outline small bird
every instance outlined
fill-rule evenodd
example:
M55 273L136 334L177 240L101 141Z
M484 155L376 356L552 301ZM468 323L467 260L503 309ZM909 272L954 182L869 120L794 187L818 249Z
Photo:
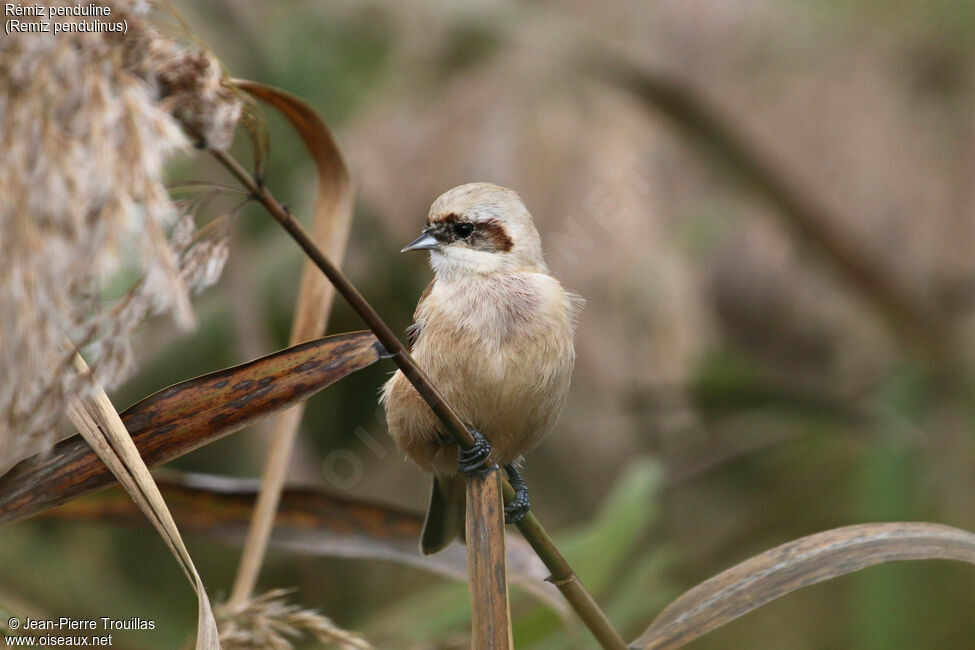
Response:
M444 427L400 370L383 386L382 395L389 430L400 449L421 468L435 476L421 541L422 553L433 554L464 534L466 489L463 475L496 464L503 465L518 497L504 509L509 523L521 519L529 507L527 488L516 465L556 423L568 391L575 358L573 337L576 320L584 299L564 289L544 263L540 238L527 209L514 191L488 183L471 183L448 190L433 203L421 236L400 251L429 251L434 278L421 295L408 336L412 356L474 433L478 443L471 452L459 452Z

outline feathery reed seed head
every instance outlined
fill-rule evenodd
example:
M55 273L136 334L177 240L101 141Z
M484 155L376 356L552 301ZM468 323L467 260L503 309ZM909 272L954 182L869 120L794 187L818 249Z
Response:
M110 386L123 379L133 366L128 337L145 315L169 310L184 327L194 323L188 292L215 280L226 257L226 238L195 240L192 218L176 224L179 215L162 182L163 165L172 155L189 148L183 127L212 148L228 147L241 112L241 102L224 78L214 56L198 48L184 46L151 26L146 2L119 0L109 3L113 16L128 21L128 33L17 34L0 40L0 198L0 341L0 467L0 473L22 457L50 447L67 399L84 395L87 379L72 376L67 362L74 347L84 347L99 381ZM140 279L120 301L106 301L103 288L110 273L132 269Z
M232 607L225 605L215 611L220 631L220 640L223 650L293 650L292 640L307 636L327 644L331 644L344 650L370 650L372 646L356 634L339 628L328 618L314 610L304 609L297 605L287 603L284 597L292 590L275 589Z

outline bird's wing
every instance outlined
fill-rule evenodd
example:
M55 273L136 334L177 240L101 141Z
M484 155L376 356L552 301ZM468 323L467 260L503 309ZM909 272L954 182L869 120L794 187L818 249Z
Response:
M431 293L436 282L435 277L427 286L422 293L419 299L414 315L414 321L407 329L408 347L411 352L421 332L422 327L420 321L419 316L422 304Z

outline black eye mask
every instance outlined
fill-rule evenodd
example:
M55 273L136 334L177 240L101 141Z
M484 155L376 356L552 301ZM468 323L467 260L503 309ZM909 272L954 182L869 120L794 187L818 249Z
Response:
M427 225L424 231L432 235L440 242L445 245L458 244L464 245L474 250L489 252L509 252L513 247L513 241L507 233L503 224L495 219L477 222L468 221L455 214L450 214L445 217Z

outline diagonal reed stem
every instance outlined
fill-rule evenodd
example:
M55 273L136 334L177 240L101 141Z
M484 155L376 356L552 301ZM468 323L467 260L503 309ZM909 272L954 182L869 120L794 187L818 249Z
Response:
M394 362L446 427L460 447L466 449L474 445L474 438L456 413L413 359L404 345L352 283L323 253L285 207L277 201L269 190L251 174L229 153L219 150L210 150L211 154L250 192L295 240L310 259L317 265L385 347ZM576 613L605 650L627 650L627 645L583 585L535 516L530 511L517 526L551 574L549 580L558 587ZM514 496L514 490L505 479L502 484L504 500L508 503Z

